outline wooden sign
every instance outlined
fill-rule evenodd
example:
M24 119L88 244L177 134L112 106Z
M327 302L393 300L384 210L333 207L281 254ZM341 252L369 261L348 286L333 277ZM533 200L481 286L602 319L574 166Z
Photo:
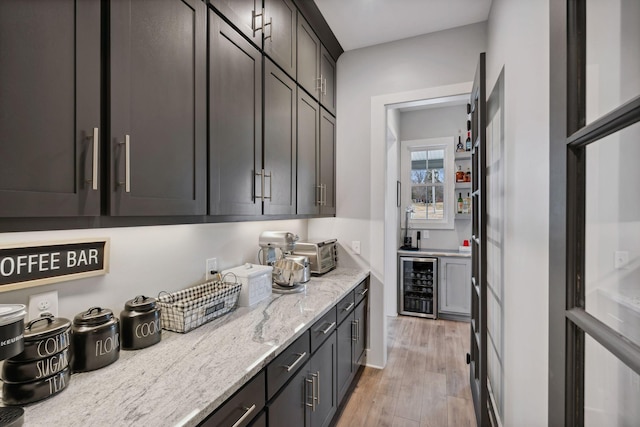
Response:
M50 243L26 244L18 244L6 246L0 246L0 292L7 291L106 274L109 269L109 238L98 238Z

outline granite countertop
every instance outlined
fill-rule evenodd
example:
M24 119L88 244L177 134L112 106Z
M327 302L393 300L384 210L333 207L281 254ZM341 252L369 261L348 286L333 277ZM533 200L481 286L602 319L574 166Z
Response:
M367 270L355 268L339 268L322 276L311 278L304 292L296 294L274 294L269 298L249 308L239 306L235 311L185 334L163 331L162 341L151 347L135 351L121 351L119 360L109 366L92 372L73 374L66 389L59 394L41 402L25 406L24 424L28 426L145 425L170 426L195 426L264 367L369 274Z
M443 257L458 257L471 258L471 252L460 252L459 250L441 249L429 249L411 250L407 250L399 249L397 254L404 256L420 256Z

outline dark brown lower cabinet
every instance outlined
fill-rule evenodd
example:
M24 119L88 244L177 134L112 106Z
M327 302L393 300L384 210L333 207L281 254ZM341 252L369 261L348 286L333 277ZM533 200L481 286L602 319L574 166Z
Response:
M337 374L337 393L338 403L343 400L361 365L366 363L365 355L367 339L367 316L368 300L366 297L367 282L365 281L355 289L357 304L338 326L337 333L337 364L336 368ZM352 292L346 299L348 303L345 307L349 307L354 297Z
M268 411L269 427L288 427L292 426L309 427L325 427L329 425L337 409L336 376L337 347L335 331L318 349L311 358L304 366L268 405Z
M344 400L361 365L365 364L368 298L368 280L364 280L275 358L257 375L204 421L200 426L273 427L328 427L333 422L339 407Z
M218 409L201 424L202 427L241 427L248 426L251 422L260 412L263 408L265 403L265 374L263 370L245 385L232 397L222 406Z
M308 408L311 413L310 427L325 427L329 425L337 409L336 367L337 357L337 340L335 331L330 338L325 341L311 358L308 376L316 390L312 390L312 406Z

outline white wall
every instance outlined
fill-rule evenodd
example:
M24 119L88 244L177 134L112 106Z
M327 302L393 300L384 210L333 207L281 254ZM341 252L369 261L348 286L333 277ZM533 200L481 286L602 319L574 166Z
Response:
M491 92L503 66L505 70L505 162L505 246L504 307L505 325L504 346L504 408L503 421L505 426L547 426L548 394L548 275L549 149L549 7L546 1L493 0L488 23L487 74L487 95Z
M458 137L458 132L462 130L462 141L464 145L466 138L466 124L467 118L466 105L453 106L409 111L403 111L400 115L400 131L403 141L454 136ZM471 220L455 220L455 230L441 230L433 229L429 230L428 239L423 232L420 244L422 248L445 249L457 250L464 240L471 239ZM416 234L414 231L412 239L415 243ZM457 199L457 192L455 198Z
M382 366L386 363L384 302L385 248L384 232L385 214L385 203L386 139L371 141L371 126L383 126L383 135L387 135L384 114L380 123L371 123L372 98L383 95L456 84L472 80L480 52L486 49L486 29L485 22L403 40L346 52L339 58L337 65L337 218L309 221L309 235L314 235L320 230L336 237L344 244L356 240L361 241L361 259L371 267L371 334L369 360L370 365Z
M59 293L59 315L71 319L80 312L92 306L100 306L112 309L116 315L123 309L126 301L140 294L155 296L161 291L172 291L188 287L204 280L206 258L217 257L220 270L248 262L257 263L258 237L263 230L283 230L295 232L303 239L307 237L307 220L291 220L284 221L246 222L217 224L180 225L40 232L0 233L0 245L12 243L43 242L90 237L110 237L110 271L107 275L2 293L0 297L2 303L16 303L27 304L29 295L56 289Z

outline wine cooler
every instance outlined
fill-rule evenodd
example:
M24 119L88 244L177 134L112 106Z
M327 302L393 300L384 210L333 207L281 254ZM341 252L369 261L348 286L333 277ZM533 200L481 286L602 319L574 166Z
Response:
M437 258L415 257L399 257L399 314L408 315L435 319L437 315Z

